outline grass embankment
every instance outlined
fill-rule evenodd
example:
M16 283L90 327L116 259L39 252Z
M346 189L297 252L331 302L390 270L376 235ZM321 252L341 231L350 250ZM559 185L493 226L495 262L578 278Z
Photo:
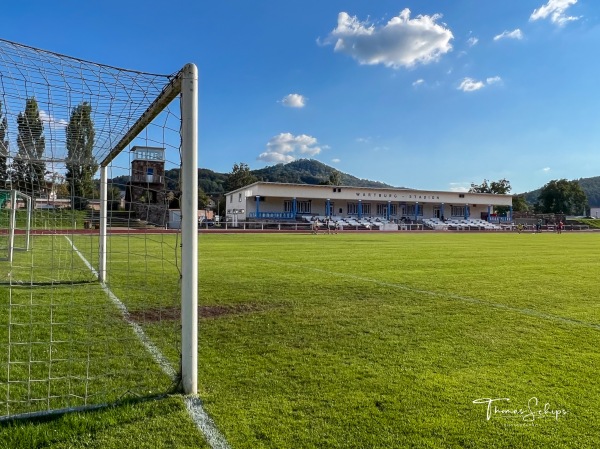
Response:
M578 219L578 223L579 222L582 224L590 226L590 228L595 229L600 229L600 220L598 219Z
M49 209L36 209L32 211L30 225L30 229L51 230L83 229L87 211L60 209L53 210ZM20 209L16 211L16 229L25 229L27 221L27 211ZM0 229L5 228L9 228L11 213L11 209L0 209Z

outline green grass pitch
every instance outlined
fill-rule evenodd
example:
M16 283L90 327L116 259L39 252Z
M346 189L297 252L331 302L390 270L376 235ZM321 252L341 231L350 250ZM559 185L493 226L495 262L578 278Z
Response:
M600 309L597 278L600 235L595 233L365 233L325 234L201 234L200 239L200 273L199 386L204 405L232 448L417 448L544 447L589 448L600 438L597 371L599 364ZM68 415L48 420L10 423L0 426L0 447L207 447L176 396L152 401L131 401L109 409ZM177 267L162 261L179 245L171 235L136 239L112 238L111 287L117 296L127 297L130 283L142 284L148 292L177 290ZM174 366L179 354L172 338L177 326L173 319L141 322L145 331ZM135 293L124 303L133 311L166 309L172 300ZM94 265L95 242L88 237L74 235L74 242ZM114 336L130 331L117 318L102 321ZM153 373L142 350L129 348L130 354L139 354L144 373ZM94 301L105 302L106 314L112 313L108 299L99 297ZM144 256L164 250L165 257Z

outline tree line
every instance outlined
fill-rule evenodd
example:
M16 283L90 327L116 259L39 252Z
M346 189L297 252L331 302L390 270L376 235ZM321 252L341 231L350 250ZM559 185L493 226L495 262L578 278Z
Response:
M57 174L48 171L44 157L46 146L43 122L37 100L33 97L26 99L24 110L18 114L16 121L17 131L16 145L18 150L11 157L10 144L8 138L9 124L0 101L0 189L14 189L33 197L41 197L48 189L48 184L51 189ZM70 119L65 129L65 138L67 153L65 179L66 190L71 199L73 208L83 208L87 206L87 199L92 197L95 189L93 177L98 168L93 152L95 133L91 104L83 102L72 109Z
M536 201L532 204L528 203L524 195L513 195L513 211L520 212L547 213L570 215L585 215L588 205L588 200L586 194L578 181L568 181L564 179L550 181L541 188ZM472 183L469 192L474 193L482 193L509 194L511 189L510 182L505 179L490 182L484 178L483 184L476 184Z

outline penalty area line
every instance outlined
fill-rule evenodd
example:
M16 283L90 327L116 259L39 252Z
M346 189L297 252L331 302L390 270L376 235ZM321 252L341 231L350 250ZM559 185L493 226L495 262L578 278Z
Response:
M584 327L596 330L600 330L600 325L537 311L533 309L521 308L514 307L499 303L487 301L480 299L457 295L449 293L431 291L419 289L400 284L381 281L375 279L343 273L336 272L298 264L292 264L266 259L257 259L263 262L286 267L300 268L306 270L349 279L371 283L382 286L429 296L451 299L473 304L482 305L501 310L504 310L520 314L562 323Z
M133 320L126 306L111 290L105 282L100 281L100 286L121 313L123 318L127 324L131 326L135 334L155 361L172 381L176 381L178 376L176 371L167 359L161 352L152 342L138 323ZM225 438L218 429L214 422L203 408L201 399L197 396L193 395L184 396L184 402L189 415L198 428L205 437L212 449L231 449ZM99 275L97 271L77 248L69 237L65 235L73 249L86 266L99 281Z

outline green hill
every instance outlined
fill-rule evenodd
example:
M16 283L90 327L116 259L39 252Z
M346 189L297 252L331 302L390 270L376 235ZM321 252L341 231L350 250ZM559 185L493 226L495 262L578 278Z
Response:
M285 164L279 164L251 171L258 180L266 182L273 182L307 184L322 184L328 181L332 173L337 171L340 173L341 185L360 187L394 187L384 183L359 178L339 171L334 168L315 160L301 159ZM229 174L216 172L205 168L198 168L198 186L209 195L217 195L225 193L225 185ZM167 190L177 190L179 175L179 169L170 169L165 172ZM112 181L125 186L129 180L129 175L115 177Z
M259 180L267 182L276 182L306 184L321 184L329 180L330 175L337 171L340 173L341 181L341 185L361 187L379 187L383 188L392 186L380 182L357 178L351 175L340 172L334 168L315 160L301 159L285 164L279 164L261 169L251 171Z

